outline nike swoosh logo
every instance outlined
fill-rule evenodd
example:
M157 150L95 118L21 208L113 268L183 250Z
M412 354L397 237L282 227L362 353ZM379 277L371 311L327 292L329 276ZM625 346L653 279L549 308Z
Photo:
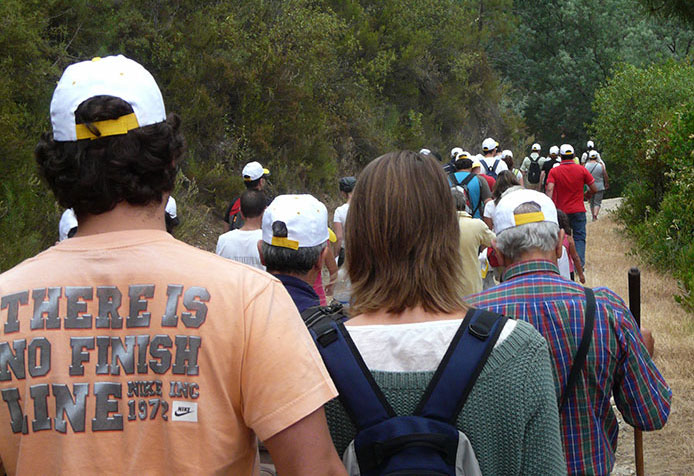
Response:
M192 410L190 409L177 409L174 414L176 417L184 416L192 412Z

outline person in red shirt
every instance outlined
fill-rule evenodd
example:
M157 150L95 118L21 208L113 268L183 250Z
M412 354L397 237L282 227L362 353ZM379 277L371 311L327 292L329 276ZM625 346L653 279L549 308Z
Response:
M560 165L551 169L548 176L546 188L546 193L554 202L557 208L565 212L569 219L576 247L583 266L585 266L586 220L586 210L584 204L584 185L590 187L585 198L588 198L597 191L592 175L583 167L574 162L574 151L572 146L568 144L563 144L560 149L561 161Z

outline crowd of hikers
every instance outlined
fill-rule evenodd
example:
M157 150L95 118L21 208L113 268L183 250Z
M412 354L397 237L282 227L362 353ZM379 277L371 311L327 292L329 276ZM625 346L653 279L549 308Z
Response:
M629 425L655 431L668 421L672 392L653 362L654 338L648 330L639 328L624 301L607 287L583 288L585 264L586 214L584 199L591 198L591 214L597 220L603 190L609 185L605 165L591 141L580 160L571 145L552 146L545 158L538 143L517 169L511 150L502 150L493 138L484 139L479 156L454 147L446 164L431 150L389 152L373 160L355 177L342 177L336 185L344 201L330 221L326 206L308 193L268 197L266 184L271 172L256 160L241 170L246 190L230 204L224 216L228 231L219 237L215 255L180 242L168 232L178 219L169 199L184 146L178 115L165 112L163 98L153 76L136 62L119 55L72 64L63 72L50 104L52 131L41 137L35 151L39 169L61 206L69 210L59 243L0 275L0 459L8 475L64 474L365 475L607 475L614 467L618 428L615 406Z

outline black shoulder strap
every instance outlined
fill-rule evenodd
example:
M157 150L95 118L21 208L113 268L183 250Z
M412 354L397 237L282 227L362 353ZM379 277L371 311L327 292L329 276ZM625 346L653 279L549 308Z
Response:
M499 163L501 159L497 158L499 159L496 159L492 167L492 169L496 174L496 170Z
M471 172L469 172L467 176L458 184L466 187L476 175Z
M448 173L448 174L453 186L457 186L460 185L460 182L458 182L457 178L455 175L455 171L452 171Z
M584 291L586 298L586 302L584 326L581 341L568 377L566 386L562 394L560 401L560 411L564 408L569 396L577 382L580 373L583 367L592 338L593 333L596 308L596 303L594 293L592 289L584 287Z
M455 335L418 405L414 414L446 422L454 423L485 364L507 320L505 316L478 309L470 309Z
M481 164L485 169L486 174L488 175L490 170L489 166L488 165L485 160L481 160L480 162Z
M314 322L309 329L329 373L339 393L339 397L350 418L359 431L364 428L386 420L396 415L378 386L362 358L343 324L335 321L329 317L325 316Z

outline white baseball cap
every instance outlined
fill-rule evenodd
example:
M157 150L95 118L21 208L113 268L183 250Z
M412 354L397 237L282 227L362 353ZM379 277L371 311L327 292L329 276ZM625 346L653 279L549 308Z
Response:
M296 250L301 247L311 247L319 245L333 238L327 224L328 214L326 206L310 194L302 195L281 195L275 198L265 210L262 221L262 238L264 242L274 246L284 247ZM283 222L287 230L287 237L273 236L273 224L278 221Z
M420 148L419 154L424 155L429 155L431 154L431 150L426 148L422 148L421 150Z
M175 199L171 196L169 196L165 208L165 212L172 218L176 218L177 216L177 207Z
M255 161L249 163L245 165L242 171L242 175L245 181L249 182L252 181L257 180L265 176L270 174L270 171L262 166L259 162Z
M85 127L75 123L75 111L82 102L96 96L104 95L117 97L130 104L134 112L116 119L101 121L94 123L101 133L100 137L124 134L133 129L166 121L166 115L162 95L152 75L142 66L136 62L121 55L94 59L73 64L66 68L53 94L50 110L54 141L74 141L87 138L92 139L98 138Z
M588 155L588 157L592 159L593 158L598 158L599 156L598 152L595 150L591 150Z
M518 189L502 197L497 205L495 209L493 220L494 224L494 230L497 235L510 228L520 226L531 223L546 222L558 224L556 207L552 200L545 194L529 189ZM537 212L516 214L515 211L520 205L531 202L537 204L541 209Z
M537 151L537 152L541 151L541 145L538 143L534 143L531 148L532 151Z
M565 156L572 156L574 155L574 151L573 147L569 144L562 144L560 148L560 155Z
M549 154L552 155L552 154L559 155L559 147L555 145L553 146L551 146L549 150Z
M490 137L483 140L482 147L483 151L490 151L498 147L498 143L492 138Z
M450 154L451 158L456 159L463 153L463 149L459 147L452 148Z
M503 152L501 154L502 157L511 156L509 157L513 158L513 154L511 150L505 149L507 150L503 150Z
M589 140L588 142L587 140L587 147L590 148L594 148L594 144L593 141Z

